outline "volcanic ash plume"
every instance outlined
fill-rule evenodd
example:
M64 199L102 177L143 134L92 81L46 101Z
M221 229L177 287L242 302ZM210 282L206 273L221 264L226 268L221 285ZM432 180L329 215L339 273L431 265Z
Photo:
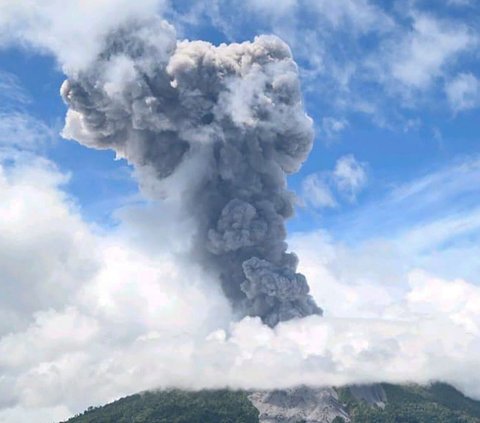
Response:
M193 250L198 259L220 276L223 290L239 315L260 316L265 323L271 326L288 319L322 313L311 296L305 277L296 272L298 257L287 252L285 220L293 214L293 196L286 188L286 175L298 170L310 151L313 139L312 122L303 109L297 70L288 47L277 37L263 35L252 42L216 46L200 41L177 41L173 27L158 19L130 22L105 36L102 50L89 66L70 74L60 90L69 107L64 135L92 148L112 149L135 166L145 185L153 178L167 185L177 183L176 174L186 175L191 183L179 190L183 209L194 219L197 229Z

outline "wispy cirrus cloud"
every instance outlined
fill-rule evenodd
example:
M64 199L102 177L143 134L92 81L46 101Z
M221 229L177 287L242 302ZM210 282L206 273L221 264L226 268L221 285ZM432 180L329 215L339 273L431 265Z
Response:
M25 112L2 113L0 110L0 148L6 149L19 148L26 150L36 150L44 148L57 137L57 131L38 119Z
M476 36L466 25L462 24L447 22L419 13L413 13L412 20L412 28L400 39L400 43L392 48L388 63L390 75L389 76L404 86L412 89L421 90L428 88L437 79L445 74L447 67L452 65L459 54L464 53L474 47L477 41Z
M386 264L392 260L414 267L419 267L431 272L439 272L447 278L459 276L468 279L479 279L480 266L474 256L479 253L478 244L480 237L480 212L478 200L480 181L480 162L477 157L454 161L445 166L415 179L390 188L381 196L339 215L330 224L330 232L348 245L375 245L383 252L380 256Z
M332 207L337 207L338 204L330 187L326 175L316 174L311 174L304 178L302 185L302 197L306 204L310 205L317 209Z
M18 78L14 75L8 72L2 71L0 68L0 107L4 109L12 106L13 105L24 105L30 103L31 99L30 96L22 86Z
M349 127L349 123L346 119L342 118L336 118L328 116L323 118L321 122L321 126L322 134L329 140L333 140L336 138L344 131Z
M45 122L31 115L28 111L28 106L31 101L30 95L24 88L18 78L12 74L0 71L0 150L2 150L4 155L7 150L17 149L28 150L37 150L46 147L56 136L56 131L48 126Z

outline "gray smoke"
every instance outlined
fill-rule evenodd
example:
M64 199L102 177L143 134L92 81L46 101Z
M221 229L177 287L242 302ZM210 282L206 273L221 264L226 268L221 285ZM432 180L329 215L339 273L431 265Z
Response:
M298 261L295 255L287 252L285 220L292 215L294 198L286 186L286 175L297 171L311 150L313 138L312 123L303 108L296 65L287 46L275 36L261 36L250 42L216 46L200 41L177 41L173 27L156 18L148 21L129 22L106 36L103 49L91 66L68 76L60 91L69 108L64 134L89 147L113 150L133 164L143 177L168 181L180 172L188 175L192 184L181 193L183 208L194 218L197 230L193 251L198 259L219 274L224 292L239 315L260 316L265 323L271 326L288 319L322 313L311 297L305 277L296 272Z

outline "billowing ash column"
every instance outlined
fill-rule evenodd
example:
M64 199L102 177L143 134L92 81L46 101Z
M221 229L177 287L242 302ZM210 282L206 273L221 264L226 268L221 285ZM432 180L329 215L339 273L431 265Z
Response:
M102 149L111 149L134 165L143 179L153 178L167 183L180 172L192 181L181 193L183 207L194 219L198 229L193 256L219 273L224 291L239 315L260 316L265 323L271 326L288 319L322 313L310 295L305 277L297 272L297 256L287 252L285 220L293 214L293 196L286 188L286 175L298 170L310 151L313 139L312 121L305 113L302 102L297 69L288 47L275 36L260 36L252 42L216 46L200 41L176 41L174 29L162 20L128 22L105 37L103 50L89 67L70 74L60 90L69 107L64 134L87 146Z

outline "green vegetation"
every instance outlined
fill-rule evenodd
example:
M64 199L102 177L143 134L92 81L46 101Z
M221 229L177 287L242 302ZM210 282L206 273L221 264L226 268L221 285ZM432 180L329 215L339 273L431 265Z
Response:
M170 390L168 391L148 392L127 397L100 408L91 408L81 415L68 420L68 423L258 423L258 412L249 401L245 392L223 390L191 392L178 390Z
M103 407L91 408L84 413L69 420L68 423L259 423L258 412L249 401L246 392L225 390L192 392L177 390L149 392L126 397ZM415 385L401 385L381 384L387 395L387 403L384 409L370 406L354 399L348 388L337 389L340 401L349 413L353 423L480 423L480 402L468 398L449 385L437 383L426 387ZM345 423L344 418L338 417L332 423Z
M386 393L388 401L384 409L369 406L354 399L347 388L338 389L340 399L345 405L354 423L476 423L480 423L480 402L469 399L449 385L437 383L427 387L423 387L416 385L409 385L403 386L386 384L382 385Z

